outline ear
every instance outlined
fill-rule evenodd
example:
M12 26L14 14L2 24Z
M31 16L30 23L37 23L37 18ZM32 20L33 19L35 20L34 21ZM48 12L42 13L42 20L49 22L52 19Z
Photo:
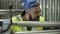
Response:
M26 15L27 13L29 16L30 12L30 9L27 9L26 11Z

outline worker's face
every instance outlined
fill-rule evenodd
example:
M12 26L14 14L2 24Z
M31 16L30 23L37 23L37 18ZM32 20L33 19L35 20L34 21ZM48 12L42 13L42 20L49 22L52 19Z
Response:
M35 7L31 8L29 16L30 21L39 21L40 11L41 13L40 8L38 5L37 7Z

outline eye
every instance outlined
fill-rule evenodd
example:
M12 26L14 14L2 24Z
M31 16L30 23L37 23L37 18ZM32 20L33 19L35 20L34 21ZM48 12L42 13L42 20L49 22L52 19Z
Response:
M38 13L40 13L40 11L36 11L35 14Z

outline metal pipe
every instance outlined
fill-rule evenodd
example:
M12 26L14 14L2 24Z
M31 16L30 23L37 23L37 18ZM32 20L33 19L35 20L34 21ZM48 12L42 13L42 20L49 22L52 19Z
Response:
M58 3L58 22L59 20L59 8L60 10L59 5L59 0Z
M38 34L56 34L60 33L60 30L43 30L41 31L29 31L19 32L15 32L15 34L33 34L31 33L35 34L33 33Z
M45 0L41 0L43 1L43 7L42 5L43 11L43 15L45 18Z
M50 13L50 22L51 20L51 0L49 0L50 2L50 7L49 5Z
M35 27L40 26L50 26L48 27L52 26L56 26L54 27L60 26L60 22L59 21L55 21L49 22L50 21L45 22L33 21L25 21L21 22L23 21L19 21L17 22L13 22L13 26L14 25L18 26L16 25L21 26L33 26L31 27L37 26Z
M3 10L4 9L0 9L0 12L9 12L11 10L7 9ZM15 11L13 12L18 11L24 11L24 9L12 9L12 11Z
M43 6L42 8L43 4L43 0L40 0L40 5L41 13L40 13L43 17Z
M57 0L55 0L55 22L57 20L56 17L58 17L57 14L58 10L56 13L57 7Z
M53 22L54 20L54 0L52 0L51 8L52 20Z

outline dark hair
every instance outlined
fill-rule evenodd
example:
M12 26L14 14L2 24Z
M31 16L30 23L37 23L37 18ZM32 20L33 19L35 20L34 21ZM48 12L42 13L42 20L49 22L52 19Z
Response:
M24 16L26 12L26 10L24 10L21 15Z

